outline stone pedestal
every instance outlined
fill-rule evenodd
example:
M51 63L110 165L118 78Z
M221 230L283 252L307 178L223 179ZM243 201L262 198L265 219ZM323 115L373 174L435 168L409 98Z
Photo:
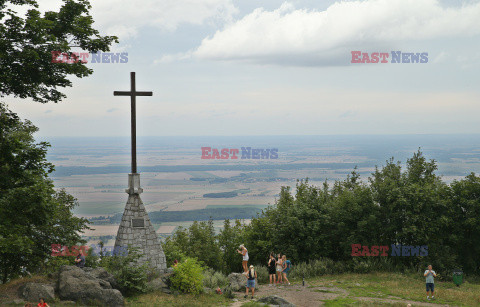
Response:
M142 256L139 261L143 263L148 261L152 269L157 269L161 271L166 270L166 261L164 253L159 240L139 195L144 191L140 186L140 174L128 174L128 188L126 192L129 196L117 234L114 248L118 248L130 246L136 248Z

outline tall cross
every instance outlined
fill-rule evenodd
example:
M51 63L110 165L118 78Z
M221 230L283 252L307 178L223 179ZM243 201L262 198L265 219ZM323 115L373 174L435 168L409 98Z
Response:
M135 71L130 73L131 79L131 91L114 91L114 96L131 96L131 144L132 160L131 164L132 170L132 174L138 173L137 172L136 149L136 96L152 96L154 92L136 91L135 75Z

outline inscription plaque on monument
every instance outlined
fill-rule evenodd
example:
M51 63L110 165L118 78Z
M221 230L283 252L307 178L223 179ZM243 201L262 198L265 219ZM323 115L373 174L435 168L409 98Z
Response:
M139 227L141 228L145 227L145 221L142 217L141 219L132 219L132 227L139 228Z

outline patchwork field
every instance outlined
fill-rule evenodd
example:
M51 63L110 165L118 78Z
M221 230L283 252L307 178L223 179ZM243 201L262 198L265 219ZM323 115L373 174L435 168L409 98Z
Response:
M149 213L165 213L169 218L157 220L156 226L160 235L167 236L178 226L188 226L195 217L194 210L210 210L207 214L221 212L222 219L230 208L233 215L239 213L238 208L255 208L259 210L274 203L283 185L294 189L298 179L308 178L311 184L322 186L326 179L330 185L336 180L343 180L356 166L364 181L374 171L376 165L381 166L391 157L404 163L420 146L427 158L437 160L438 172L447 182L462 178L470 172L480 172L480 136L411 136L328 136L256 137L215 137L141 138L137 139L139 170L141 174L141 184L144 189L142 199ZM73 210L76 215L90 218L119 215L123 212L127 197L126 191L130 160L129 139L68 139L53 139L49 160L57 166L53 178L57 188L64 188L78 200L79 205ZM254 148L279 148L279 159L267 160L241 159L233 160L201 159L201 146L239 148L250 145ZM110 225L102 225L88 235L95 239L114 235L115 221ZM184 212L186 221L180 221ZM216 222L217 227L221 227L221 222Z

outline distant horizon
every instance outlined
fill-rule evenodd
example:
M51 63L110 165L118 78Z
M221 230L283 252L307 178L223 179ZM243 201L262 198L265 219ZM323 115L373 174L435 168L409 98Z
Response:
M480 136L480 133L477 132L473 133L468 133L404 133L382 134L371 134L367 133L355 134L347 134L349 133L341 134L277 134L279 135L272 134L258 135L260 134L244 135L178 135L137 135L137 138L142 138L171 137L215 137L300 137L304 136L308 137L323 136L448 136L463 135ZM120 136L116 135L103 135L91 136L87 135L83 136L53 136L43 135L39 137L46 138L130 138L130 135L124 135Z

